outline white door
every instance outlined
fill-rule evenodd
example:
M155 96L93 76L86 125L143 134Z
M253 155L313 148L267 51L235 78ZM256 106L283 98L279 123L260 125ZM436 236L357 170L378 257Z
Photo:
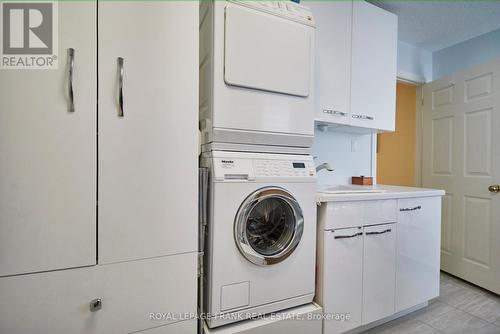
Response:
M351 86L351 125L356 126L391 131L395 131L395 117L397 62L397 16L364 1L353 1L352 43Z
M306 3L313 13L316 23L315 96L315 120L341 124L349 124L350 118L350 99L351 51L352 9L353 5L352 1L310 1Z
M363 263L363 232L361 227L328 231L324 231L324 277L323 306L325 314L349 315L349 319L342 321L334 320L328 321L324 321L324 334L339 334L354 328L361 326Z
M500 294L500 204L500 193L490 191L489 187L500 183L500 96L500 59L438 80L424 86L423 145L423 186L445 189L446 193L443 202L441 269Z
M189 1L179 2L114 2L99 2L98 22L99 26L99 191L98 233L99 264L187 252L197 251L197 232L198 80L198 3ZM123 84L122 88L123 116L120 109L120 65L119 57L123 59Z
M383 224L364 228L363 280L362 325L367 324L394 314L395 290L396 254L396 224Z
M59 68L50 70L0 70L0 276L92 265L96 262L96 54L96 1L74 3L59 1ZM74 48L74 72L73 77L74 111L70 112L68 67L70 63L68 48Z

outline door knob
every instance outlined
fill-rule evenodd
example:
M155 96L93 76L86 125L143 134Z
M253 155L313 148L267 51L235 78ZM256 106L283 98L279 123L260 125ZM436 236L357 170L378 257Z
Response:
M494 185L489 186L488 190L491 192L496 193L500 192L500 185L496 184Z

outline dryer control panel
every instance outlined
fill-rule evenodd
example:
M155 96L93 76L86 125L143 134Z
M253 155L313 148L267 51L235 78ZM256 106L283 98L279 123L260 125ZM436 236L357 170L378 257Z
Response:
M290 180L304 182L315 182L316 174L315 168L312 157L308 156L276 154L270 154L230 152L215 151L205 157L211 160L212 174L215 181L257 181L262 179L267 180L278 180L283 181Z
M305 6L299 4L291 1L264 1L232 0L228 0L231 2L251 8L287 19L291 20L310 26L314 27L315 23L314 18L310 9Z

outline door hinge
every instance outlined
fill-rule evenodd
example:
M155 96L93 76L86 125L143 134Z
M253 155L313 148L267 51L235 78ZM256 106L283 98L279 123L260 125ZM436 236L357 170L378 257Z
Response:
M204 273L203 268L203 260L204 252L199 252L198 255L198 260L197 273L198 277L202 277Z

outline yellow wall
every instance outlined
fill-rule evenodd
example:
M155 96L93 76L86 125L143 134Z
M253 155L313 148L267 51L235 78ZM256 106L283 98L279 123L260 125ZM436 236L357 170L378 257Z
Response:
M394 185L415 186L415 168L416 146L416 88L415 86L397 82L396 105L396 131L392 133L383 133L378 136L377 173L377 183L382 184Z

